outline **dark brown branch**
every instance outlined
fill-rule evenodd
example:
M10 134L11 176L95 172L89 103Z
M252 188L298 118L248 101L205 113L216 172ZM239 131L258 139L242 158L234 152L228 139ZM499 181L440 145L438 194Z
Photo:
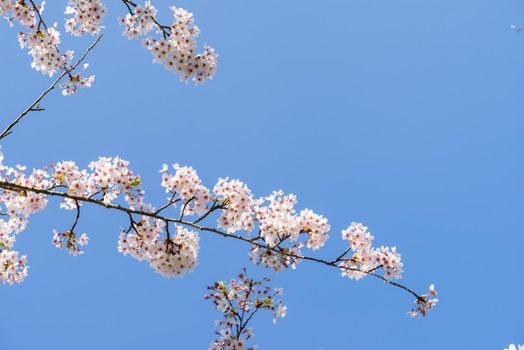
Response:
M104 35L99 35L96 39L86 50L79 60L70 68L64 71L33 103L24 111L6 127L0 136L0 141L12 133L12 129L28 114L31 112L43 110L39 107L39 103L43 100L46 95L50 93L62 79L76 68L85 58L90 51L95 47L102 37Z
M179 220L182 220L184 217L186 208L189 203L195 199L194 195L193 197L192 197L184 203Z
M336 263L338 263L336 262L342 261L342 260L351 249L351 247L348 247L347 249L334 260L331 262Z
M175 190L172 195L166 204L161 207L157 210L156 209L155 214L158 214L173 204L181 200L179 199L175 199L177 193Z
M196 224L203 220L207 217L213 212L219 209L225 209L225 203L224 203L217 205L216 206L216 202L214 202L210 209L202 216L193 222L195 224Z
M76 209L76 216L73 224L70 231L73 232L76 227L80 217L80 205L78 201L79 200L73 200L75 201Z
M363 273L367 275L372 276L386 283L399 288L411 294L418 300L425 303L426 301L424 297L418 294L411 289L399 283L389 280L382 276L374 272L367 271L356 268L339 266L335 261L300 255L295 254L264 244L255 241L251 238L247 238L239 235L227 233L214 228L202 226L189 221L161 216L157 214L140 210L127 208L120 205L108 203L87 197L75 195L69 193L59 192L47 189L39 189L11 183L4 181L0 181L0 188L5 190L18 192L21 191L26 191L58 197L71 199L94 204L129 214L135 214L187 226L200 231L209 232L223 237L241 241L278 254L288 256L300 260L315 262L330 267Z

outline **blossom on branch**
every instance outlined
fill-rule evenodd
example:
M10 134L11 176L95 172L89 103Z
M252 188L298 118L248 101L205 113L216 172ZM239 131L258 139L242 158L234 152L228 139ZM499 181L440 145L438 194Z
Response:
M21 48L28 48L28 54L32 56L33 62L31 63L31 67L38 71L51 77L64 66L69 65L73 55L73 51L67 51L63 54L59 54L58 47L60 44L60 34L55 23L55 25L45 30L39 30L32 32L21 32L18 37L19 43Z
M118 245L119 252L139 260L148 262L151 267L165 277L183 276L194 269L197 265L201 232L227 237L250 245L249 255L252 262L271 268L276 271L295 267L299 261L315 262L341 270L343 276L355 279L371 276L403 289L416 297L416 307L409 313L413 316L424 316L437 303L437 299L429 297L437 294L432 285L428 294L418 295L410 289L390 280L401 278L403 265L395 247L372 247L374 238L362 224L353 223L341 233L343 239L349 241L349 247L333 261L304 255L302 250L305 246L315 251L321 248L327 240L330 227L326 218L307 209L296 212L296 196L277 191L266 197L255 199L249 187L239 180L218 179L212 193L203 184L196 171L191 167L173 164L174 173L170 173L167 164L161 168L161 185L169 195L167 202L157 208L145 201L141 178L129 168L129 162L118 157L102 157L90 163L88 169L80 169L73 161L64 161L26 174L26 167L21 165L10 167L3 164L3 156L0 155L0 201L9 220L0 220L0 251L13 251L16 235L26 228L29 216L45 208L48 202L48 195L63 198L60 207L67 210L76 210L76 216L71 229L61 233L54 231L53 242L59 248L67 248L71 254L78 255L82 253L81 247L88 243L87 236L77 236L75 229L80 217L80 206L87 203L104 207L124 213L129 218L129 226L121 230ZM216 213L216 225L207 226L199 223L211 218ZM177 209L175 217L165 216L163 211ZM21 271L15 279L19 282L27 273ZM22 265L10 263L10 270L15 266L25 266L25 257ZM14 273L4 278L14 279Z
M211 300L217 310L223 313L223 319L216 321L215 325L222 328L216 332L218 338L209 345L209 350L255 350L254 346L247 347L248 342L254 335L252 329L248 327L249 323L256 313L261 310L266 310L273 313L273 323L286 316L287 308L279 298L283 293L282 288L275 288L273 289L263 284L270 281L268 278L257 281L247 276L245 268L243 273L239 274L237 279L233 278L229 282L219 281L208 287L209 293L205 295L205 300Z
M343 259L340 265L342 276L357 280L367 276L366 272L372 272L380 268L384 270L384 278L388 280L402 278L403 266L400 254L396 251L396 247L388 247L382 246L379 248L373 248L372 243L374 236L367 232L367 228L360 223L353 222L348 228L342 231L342 239L350 241L350 250L353 251L353 256L347 259Z
M200 31L194 22L193 14L182 8L170 7L174 20L170 26L162 25L156 21L157 9L147 0L143 7L130 1L124 0L129 12L126 16L120 19L120 24L124 26L123 35L130 39L135 39L147 35L156 27L156 32L160 37L148 36L143 42L143 46L152 52L154 63L162 64L165 68L179 75L181 81L192 79L197 85L207 80L212 79L216 71L217 55L213 48L206 45L201 53L196 53L196 40L199 35Z

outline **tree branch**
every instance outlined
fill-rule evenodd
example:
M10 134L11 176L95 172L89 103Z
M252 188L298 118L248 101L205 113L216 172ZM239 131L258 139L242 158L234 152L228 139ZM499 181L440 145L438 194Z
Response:
M80 63L85 59L87 55L99 42L103 35L101 33L95 40L86 50L79 60L69 69L65 69L62 73L41 95L35 100L31 103L29 107L25 110L15 119L8 125L0 135L0 141L12 133L12 129L28 114L31 112L44 110L39 107L39 103L43 100L46 95L50 93L63 78L77 68Z
M268 250L277 254L284 255L293 258L318 263L330 267L358 272L372 276L388 284L399 288L411 294L420 302L425 303L425 298L409 288L399 283L389 280L373 271L367 271L356 268L339 266L335 260L328 260L307 256L294 254L275 247L270 246L239 235L227 233L214 228L202 226L193 222L180 219L162 216L153 212L149 212L128 208L120 205L108 203L89 197L84 197L64 192L60 192L48 189L33 188L4 181L0 181L0 188L9 191L25 191L63 198L67 198L81 202L90 203L125 213L128 216L132 214L140 215L152 218L187 226L197 230L212 233L223 237L241 241L260 248Z

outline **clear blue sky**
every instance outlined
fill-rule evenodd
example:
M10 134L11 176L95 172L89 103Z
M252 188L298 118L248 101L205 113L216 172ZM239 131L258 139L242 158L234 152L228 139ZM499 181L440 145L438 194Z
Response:
M273 275L273 285L284 287L289 316L274 326L268 316L255 320L255 342L263 350L501 349L511 342L524 343L523 302L523 179L524 35L511 32L509 25L524 22L524 1L450 0L247 1L180 0L175 4L193 11L202 31L201 44L207 42L220 52L218 73L214 81L199 87L178 83L178 78L151 62L150 54L137 43L122 37L115 18L126 11L117 0L110 4L105 38L88 59L97 78L94 88L67 99L56 93L45 101L45 113L33 114L1 145L8 163L40 167L59 160L76 160L82 167L99 156L120 156L131 161L134 170L143 176L148 200L157 203L164 199L158 172L163 162L193 165L210 188L218 177L237 177L247 182L258 196L280 188L298 195L300 207L310 207L330 218L332 237L319 256L332 257L344 247L339 231L355 220L364 222L376 236L376 244L397 245L405 264L404 283L421 291L436 282L442 303L425 319L412 319L405 315L413 303L410 295L375 280L356 282L340 278L339 272L302 262L296 270ZM203 235L199 269L179 280L164 279L146 265L116 252L119 227L126 224L125 216L100 209L85 209L79 228L93 237L84 256L74 258L51 246L52 228L69 228L71 213L58 210L56 200L47 210L34 216L28 229L19 238L18 249L29 256L30 276L21 286L1 287L0 350L123 349L206 349L213 336L215 319L220 315L201 298L208 283L233 276L245 265L259 277L266 271L248 262L246 245ZM51 80L30 69L27 54L18 48L16 30L0 24L0 93L2 126L26 107ZM64 46L82 52L91 39L72 40L64 33ZM62 23L62 7L50 2L46 16ZM154 1L165 13L170 1Z

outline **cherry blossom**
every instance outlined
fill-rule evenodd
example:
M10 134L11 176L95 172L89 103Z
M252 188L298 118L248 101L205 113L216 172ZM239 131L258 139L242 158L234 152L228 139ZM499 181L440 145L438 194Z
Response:
M24 280L27 275L27 271L28 269L26 256L24 255L20 257L19 252L12 250L2 250L0 253L0 279L3 283L7 283L11 285L16 283L20 283Z
M388 280L402 278L403 266L400 254L396 251L396 247L388 247L382 246L379 248L372 248L372 242L375 238L371 233L367 232L367 228L360 223L353 222L348 228L342 231L342 239L350 241L349 248L353 252L353 256L348 259L344 259L340 264L342 276L357 280L366 276L368 272L372 272L380 268L384 271L384 278Z
M125 26L124 32L122 34L130 39L135 39L139 37L147 34L152 31L155 26L155 17L158 11L155 7L151 5L150 1L146 1L144 6L137 5L132 13L127 14L126 16L119 19L120 23Z
M162 250L152 255L150 259L150 264L157 272L166 277L172 277L181 276L194 269L197 263L197 259L199 250L199 237L197 233L180 226L176 226L177 233L172 239L167 238L162 247Z
M296 256L302 256L301 249L304 245L301 243L295 243L294 245L288 248L282 247L279 252L267 249L264 249L257 246L252 247L250 253L250 260L256 264L271 268L275 271L280 271L290 267L295 270L296 264L302 260Z
M54 27L50 27L46 30L39 30L32 32L21 32L18 37L21 49L22 48L28 47L28 54L32 56L33 60L31 67L38 71L51 77L60 69L69 63L73 56L73 51L66 51L63 55L59 53L57 46L58 47L61 41L60 38L60 34L55 23Z
M71 75L68 81L60 85L62 89L62 93L65 97L76 93L78 88L90 88L92 85L95 79L94 75L86 77L81 76L79 73L75 75ZM85 72L88 68L88 64L84 64L84 66L81 72Z
M34 9L29 5L23 1L15 1L13 9L13 14L14 18L18 20L20 24L31 29L35 28L36 22L36 17ZM43 11L45 2L42 2L39 9L40 13Z
M175 192L179 194L182 199L186 200L186 204L181 208L182 214L188 215L192 215L206 212L207 206L211 197L209 189L202 185L201 181L196 171L191 167L181 166L177 163L172 165L175 170L175 174L171 175L167 170L167 165L165 165L161 171L162 173L162 181L161 185L166 189L166 192L174 193Z
M113 158L107 157L100 157L98 161L90 162L89 167L92 172L86 187L88 190L91 182L97 189L99 188L104 192L103 201L109 204L121 194L124 193L126 202L133 208L142 206L143 192L140 188L141 183L140 176L135 175L128 167L129 162L118 157Z
M253 196L250 189L242 182L238 180L229 180L220 178L214 188L213 192L218 197L223 197L222 202L227 203L228 210L222 212L218 220L218 226L224 229L231 233L241 230L252 231L254 226L254 203Z
M101 25L102 20L106 12L106 7L98 0L69 0L69 6L66 7L65 14L70 14L74 16L66 20L66 31L71 33L72 35L79 36L88 33L92 35L99 33L103 27Z
M427 294L423 294L418 297L414 302L416 306L408 313L411 317L415 317L426 316L427 312L434 307L438 302L438 298L429 298L438 294L433 284L429 286L429 290Z
M520 345L510 344L507 349L506 347L504 350L524 350L524 344Z
M70 254L75 256L83 254L81 247L88 244L89 237L85 233L78 237L71 229L63 233L58 232L57 230L53 230L53 244L56 248L63 249L64 247L68 250Z
M156 27L157 33L163 37L148 36L143 42L143 46L151 51L154 63L162 64L167 69L179 75L181 81L192 79L197 85L207 80L212 79L216 71L217 54L214 49L206 45L202 53L196 53L196 40L199 35L200 31L194 22L193 14L182 8L170 7L174 20L170 26L160 25L156 20L157 9L148 1L142 6L124 0L130 12L119 21L125 27L123 35L132 40L148 34Z

